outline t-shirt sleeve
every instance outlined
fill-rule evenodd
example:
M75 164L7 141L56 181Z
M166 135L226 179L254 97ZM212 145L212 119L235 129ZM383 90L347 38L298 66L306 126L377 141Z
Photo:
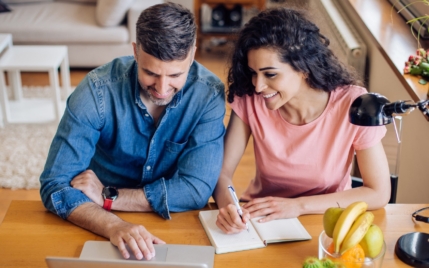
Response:
M362 150L367 149L372 147L382 140L382 139L385 135L387 130L385 126L373 126L367 127L361 126L358 130L353 143L355 150Z
M248 104L251 98L250 98L247 96L239 97L235 96L234 99L233 103L230 103L230 105L232 109L245 124L249 125L249 111L248 109L252 106Z

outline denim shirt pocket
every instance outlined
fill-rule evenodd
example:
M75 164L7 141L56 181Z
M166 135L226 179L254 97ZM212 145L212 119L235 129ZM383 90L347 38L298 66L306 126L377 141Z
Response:
M166 141L166 148L169 152L174 153L180 153L185 147L188 141L186 141L182 143L177 143L167 140Z
M182 143L178 143L167 140L165 142L165 146L166 150L164 152L162 157L162 161L161 170L164 170L164 174L165 178L167 178L174 175L173 174L177 171L177 166L179 158L179 156L184 150L186 146L188 141L186 141Z

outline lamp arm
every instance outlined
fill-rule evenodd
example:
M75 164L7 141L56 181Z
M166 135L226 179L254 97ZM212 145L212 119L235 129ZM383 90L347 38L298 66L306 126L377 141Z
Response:
M427 121L429 121L429 109L428 107L429 103L429 99L427 100L423 100L416 103L411 103L408 101L398 101L387 104L385 106L383 109L386 114L386 115L390 116L394 114L407 114L414 110L417 107L423 114Z
M416 103L416 104L419 109L423 114L427 121L429 121L429 110L428 108L429 100L422 100L424 101L420 101Z
M407 114L414 110L414 108L418 106L418 104L412 103L409 102L411 101L398 101L390 103L389 103L384 106L383 109L384 113L388 116L392 116L394 114Z

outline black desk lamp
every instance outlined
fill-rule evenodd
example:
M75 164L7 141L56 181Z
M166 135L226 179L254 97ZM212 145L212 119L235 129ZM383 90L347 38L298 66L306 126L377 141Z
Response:
M393 114L402 114L411 112L414 108L418 107L429 122L429 110L428 108L429 100L420 101L416 103L412 103L409 101L399 101L391 103L387 98L377 93L368 93L358 97L352 104L349 111L349 119L352 124L364 126L380 126L392 123L393 119Z
M429 122L429 100L420 101L416 103L412 103L409 101L399 101L391 103L388 99L381 95L376 93L370 93L359 96L352 104L349 111L349 119L352 124L363 126L379 126L394 123L393 114L402 114L412 112L417 106ZM395 246L395 254L405 263L413 267L429 267L429 234L420 232L415 232L403 235L398 240ZM429 223L429 218L417 214L426 208L413 212L412 216L415 220Z

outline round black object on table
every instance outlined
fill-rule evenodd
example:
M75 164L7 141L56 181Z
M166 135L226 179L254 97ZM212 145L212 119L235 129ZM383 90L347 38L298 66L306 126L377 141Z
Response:
M399 238L395 246L395 253L399 258L403 262L413 267L423 267L421 268L429 267L429 234L420 232L414 232L403 235Z

